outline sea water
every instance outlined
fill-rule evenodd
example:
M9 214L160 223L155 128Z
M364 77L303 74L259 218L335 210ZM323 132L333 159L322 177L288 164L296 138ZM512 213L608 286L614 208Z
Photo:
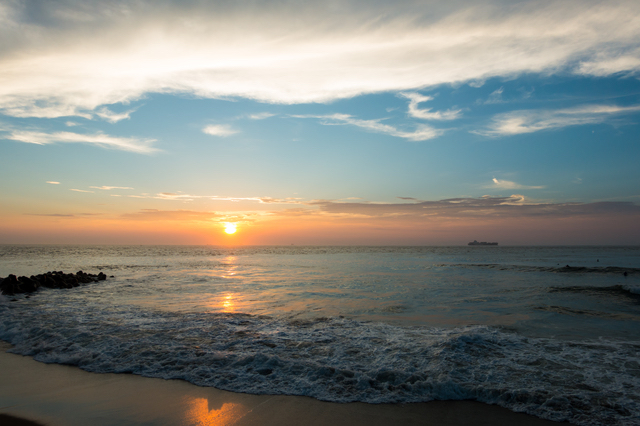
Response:
M15 345L11 352L32 356L40 362L71 364L92 372L132 373L150 377L186 380L196 385L247 393L305 395L328 401L381 403L471 399L550 419L584 425L611 424L640 425L640 247L252 247L238 248L167 246L4 246L0 246L0 276L37 274L49 271L107 273L108 280L71 289L41 289L32 295L0 296L0 338Z

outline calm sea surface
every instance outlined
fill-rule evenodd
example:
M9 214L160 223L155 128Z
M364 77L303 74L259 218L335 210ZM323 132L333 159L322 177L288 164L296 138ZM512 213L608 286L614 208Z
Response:
M473 399L554 420L566 420L579 425L613 424L640 425L640 247L259 247L237 248L166 246L13 246L0 246L0 276L36 274L55 270L113 274L107 281L67 290L41 289L29 298L0 296L0 338L15 345L13 352L32 356L39 361L70 364L95 372L133 373L153 377L185 379L195 384L240 392L305 395L328 401L413 402L440 399Z

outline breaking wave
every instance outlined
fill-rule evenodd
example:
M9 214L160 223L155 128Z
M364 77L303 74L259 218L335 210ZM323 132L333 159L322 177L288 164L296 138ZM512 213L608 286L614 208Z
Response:
M176 313L145 310L130 306L108 306L98 311L89 306L30 305L26 300L10 302L3 300L0 304L0 338L14 344L12 352L32 356L38 361L74 365L88 371L104 373L132 373L150 377L186 380L196 385L247 393L301 395L337 402L360 401L374 403L472 399L553 420L585 425L612 423L623 425L637 424L640 417L640 342L602 339L584 342L562 341L546 338L528 338L503 329L480 326L470 326L448 329L425 327L403 327L380 323L361 322L339 317L308 320L291 320L243 314Z

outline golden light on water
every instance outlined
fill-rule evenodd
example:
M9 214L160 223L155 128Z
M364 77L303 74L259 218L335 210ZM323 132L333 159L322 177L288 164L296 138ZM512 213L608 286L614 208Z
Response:
M223 297L222 304L223 308L223 312L234 312L235 310L235 306L234 295L232 294L228 294Z
M226 222L225 225L225 232L228 234L234 234L237 230L237 225L236 223Z

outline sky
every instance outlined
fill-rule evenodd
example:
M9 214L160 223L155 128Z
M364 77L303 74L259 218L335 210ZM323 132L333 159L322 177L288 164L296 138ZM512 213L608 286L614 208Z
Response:
M0 244L24 244L403 245L464 245L473 240L496 241L503 245L640 244L640 3L636 1L499 1L357 1L174 1L0 0Z

